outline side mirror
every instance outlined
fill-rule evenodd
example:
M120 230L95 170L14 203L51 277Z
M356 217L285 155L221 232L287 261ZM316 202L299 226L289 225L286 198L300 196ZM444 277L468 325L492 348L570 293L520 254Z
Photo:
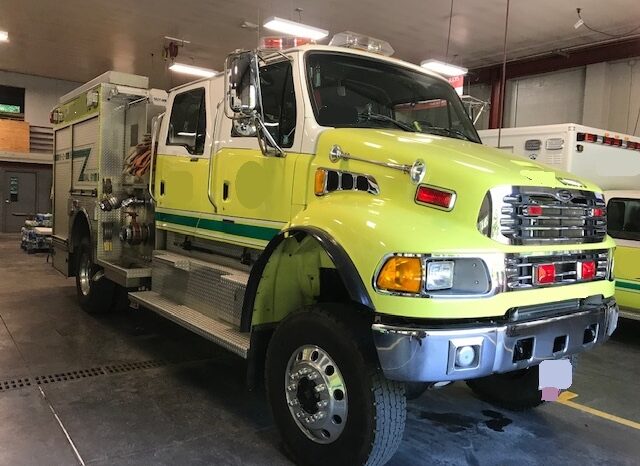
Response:
M237 52L228 56L225 63L226 95L228 107L236 118L253 116L258 106L259 92L259 77L258 58L256 54L252 52Z

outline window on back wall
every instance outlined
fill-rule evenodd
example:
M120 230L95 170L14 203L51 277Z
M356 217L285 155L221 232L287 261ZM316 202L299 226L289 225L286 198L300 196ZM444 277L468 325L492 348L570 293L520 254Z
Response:
M0 85L0 118L7 118L20 120L24 120L25 92L24 88Z

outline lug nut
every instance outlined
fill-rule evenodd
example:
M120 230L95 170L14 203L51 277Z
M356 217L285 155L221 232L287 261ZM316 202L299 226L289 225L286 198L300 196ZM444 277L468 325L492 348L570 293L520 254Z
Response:
M319 384L315 386L314 389L316 393L319 393L326 390L326 385L324 384Z

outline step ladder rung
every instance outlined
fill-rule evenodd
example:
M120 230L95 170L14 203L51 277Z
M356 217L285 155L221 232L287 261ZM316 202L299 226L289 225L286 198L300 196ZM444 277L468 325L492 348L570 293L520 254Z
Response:
M225 322L212 318L186 306L178 304L153 291L129 292L129 296L132 301L161 315L205 338L246 359L250 344L250 337L248 333L242 333L234 326Z

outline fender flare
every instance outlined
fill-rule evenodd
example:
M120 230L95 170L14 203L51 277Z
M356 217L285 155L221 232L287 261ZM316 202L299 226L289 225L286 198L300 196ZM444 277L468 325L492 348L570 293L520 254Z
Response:
M316 240L333 262L349 294L351 300L373 310L375 309L372 301L362 279L350 257L344 249L333 237L323 230L315 227L305 226L300 226L281 231L278 235L271 240L252 268L246 290L243 304L240 327L240 332L250 332L252 317L256 294L265 268L272 254L285 239L293 235L299 234L303 236L310 236Z

